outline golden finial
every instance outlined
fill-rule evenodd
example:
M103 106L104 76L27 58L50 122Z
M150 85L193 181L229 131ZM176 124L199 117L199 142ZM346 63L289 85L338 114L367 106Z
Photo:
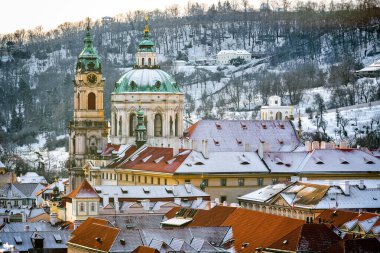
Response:
M145 25L144 33L149 33L149 31L148 22L149 18L147 14L145 17L146 24Z

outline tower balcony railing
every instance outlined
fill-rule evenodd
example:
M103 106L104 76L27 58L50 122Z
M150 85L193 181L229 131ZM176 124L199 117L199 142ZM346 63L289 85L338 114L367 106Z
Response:
M69 128L75 127L84 128L97 128L101 127L108 128L108 122L106 121L93 121L88 120L84 121L70 121L69 124Z

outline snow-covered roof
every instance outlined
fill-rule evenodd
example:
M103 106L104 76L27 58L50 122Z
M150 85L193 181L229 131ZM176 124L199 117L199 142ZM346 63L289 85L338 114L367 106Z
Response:
M302 163L308 154L307 152L271 152L267 153L264 153L264 155L263 159L268 167L272 173L297 173L299 169L300 164Z
M210 152L242 152L246 150L246 145L248 144L250 150L255 151L259 148L259 144L263 142L268 143L272 151L291 151L301 144L298 138L294 128L290 121L274 120L267 121L265 120L223 120L219 121L215 120L201 120L188 129L188 137L193 140L196 140L198 145L201 145L201 140L208 139L208 148Z
M45 184L47 183L46 179L42 176L40 176L35 172L28 172L24 175L16 178L19 183L40 183Z
M380 60L377 60L377 61L370 65L365 67L364 68L357 71L358 74L375 72L379 72L380 75Z
M181 174L182 173L196 174L207 173L268 173L268 170L263 163L259 157L256 152L209 152L209 158L205 159L201 152L193 151L178 168L175 173Z
M372 155L365 152L361 150L355 149L316 149L309 153L301 164L299 170L302 174L309 173L318 173L322 172L331 173L350 173L354 172L358 173L363 172L363 173L374 172L380 172L380 160Z
M238 55L251 55L248 51L244 50L221 50L217 55L235 54Z
M259 202L266 202L271 199L287 187L288 187L289 184L281 183L273 185L269 185L267 186L247 194L237 198L240 200L245 200Z
M108 196L112 198L112 197L116 196L120 199L144 199L167 198L175 198L198 197L209 197L209 195L197 188L190 184L186 184L184 185L178 185L172 186L168 185L136 186L120 186L102 185L94 187L98 195L103 198L104 194L108 194Z

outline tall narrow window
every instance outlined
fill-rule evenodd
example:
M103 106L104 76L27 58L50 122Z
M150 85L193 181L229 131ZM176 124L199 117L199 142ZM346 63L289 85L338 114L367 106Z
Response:
M148 58L148 65L151 66L151 58Z
M144 66L144 62L145 64L144 59L144 58L142 58L142 66Z
M84 203L80 203L80 212L84 212Z
M117 115L115 111L114 114L114 136L117 136Z
M160 114L156 114L155 116L154 123L154 136L157 137L162 137L162 116Z
M175 136L178 136L178 114L176 114L175 117Z
M80 109L80 93L78 93L77 96L77 108Z
M95 212L95 203L91 203L91 212Z
M88 110L95 110L96 108L96 96L95 94L91 92L91 93L88 94Z
M173 123L172 116L170 116L169 127L170 125L170 136L173 136Z
M122 118L120 115L119 120L119 136L123 135L122 134Z
M129 120L129 136L134 136L136 124L137 124L136 114L132 113L131 115L130 113Z

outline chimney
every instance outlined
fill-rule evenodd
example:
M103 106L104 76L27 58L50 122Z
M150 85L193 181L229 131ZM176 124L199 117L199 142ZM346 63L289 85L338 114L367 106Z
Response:
M251 147L250 143L245 143L244 146L244 151L247 152L251 152Z
M104 207L109 204L109 194L107 193L103 193L103 207Z
M174 203L178 205L181 205L181 198L174 198Z
M172 145L173 149L173 157L175 157L179 152L179 148L178 143L175 139L173 142L173 147Z
M365 188L364 184L364 180L362 178L359 182L359 189L363 190Z
M345 182L342 188L344 195L350 195L350 181L345 181Z
M317 141L313 141L311 145L311 149L313 150L320 149L319 142Z
M192 142L192 149L196 151L200 151L198 149L198 145L197 140L193 139Z
M213 208L218 204L214 201L210 201L210 206L211 210Z
M215 198L215 202L218 206L220 203L219 198Z
M116 192L114 195L114 204L115 210L118 214L120 211L120 204L118 200L118 195Z
M228 206L228 205L227 201L223 201L222 205L224 206Z
M143 208L145 211L149 211L150 209L150 201L146 199L145 199L141 201L141 203L143 207Z
M209 157L208 144L208 140L204 139L206 140L202 140L202 153L205 159L208 159Z
M344 140L343 139L340 143L340 149L347 149L348 147L348 142Z
M263 159L264 153L266 153L270 151L270 147L269 143L264 142L260 142L259 145L258 150L258 154L261 159Z
M311 152L312 150L311 146L311 142L310 141L306 141L305 144L305 148L307 152Z
M321 145L320 148L323 149L327 149L328 147L326 142L325 141L321 141Z

